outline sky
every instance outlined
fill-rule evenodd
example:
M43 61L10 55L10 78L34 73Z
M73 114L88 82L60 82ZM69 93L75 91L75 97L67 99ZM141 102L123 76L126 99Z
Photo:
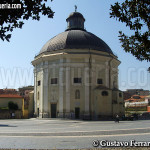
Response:
M34 80L33 67L31 63L36 55L40 52L40 50L47 41L58 34L65 31L67 26L66 19L69 15L69 14L75 10L75 4L78 8L77 11L83 14L83 15L86 20L85 27L88 32L91 32L106 42L121 62L119 69L119 88L123 91L127 89L141 89L150 90L150 74L147 70L150 65L147 61L139 61L133 56L129 53L124 52L118 37L120 31L130 35L132 32L122 23L115 20L117 19L110 18L110 8L111 4L114 4L117 0L69 0L53 0L52 2L49 0L48 4L55 13L53 19L42 16L39 22L31 19L26 21L22 29L15 29L12 33L12 37L9 42L0 40L0 88L17 88L34 84ZM124 0L119 0L120 3Z

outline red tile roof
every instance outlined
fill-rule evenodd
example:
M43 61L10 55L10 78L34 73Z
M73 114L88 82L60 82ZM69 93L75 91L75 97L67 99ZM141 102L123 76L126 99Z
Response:
M15 94L0 94L0 98L24 98L22 96Z
M17 94L17 90L15 89L0 89L0 94Z
M129 101L136 102L145 101L145 98L146 96L133 95L132 97L124 101L127 101L125 102ZM139 97L139 98L138 99L138 97Z

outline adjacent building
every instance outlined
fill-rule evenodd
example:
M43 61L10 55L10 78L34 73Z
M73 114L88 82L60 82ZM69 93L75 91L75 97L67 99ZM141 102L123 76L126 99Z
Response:
M25 109L28 109L30 101L29 103L30 99L30 96L29 98L30 91L31 93L34 89L34 86L24 86L26 87L22 87L18 89L19 91L18 90L20 97L21 95L24 99L24 103L25 107L24 105Z
M150 103L149 97L147 96L134 95L132 96L131 97L131 98L125 100L125 107L147 107Z
M0 118L3 119L7 119L11 118L11 113L13 113L16 115L13 117L19 119L24 117L24 98L18 94L18 92L14 89L0 89ZM8 106L8 105L11 101L12 103L17 105L18 107L18 109L16 110L10 110Z
M128 90L124 91L124 98L125 100L129 98L134 95L146 96L150 95L150 91L149 90L137 89L126 89ZM128 96L129 96L129 97L128 98Z
M18 89L19 91L20 97L21 95L24 99L24 110L25 108L24 113L24 118L30 118L34 116L34 105L33 107L34 103L34 97L33 99L34 91L34 86L26 86Z

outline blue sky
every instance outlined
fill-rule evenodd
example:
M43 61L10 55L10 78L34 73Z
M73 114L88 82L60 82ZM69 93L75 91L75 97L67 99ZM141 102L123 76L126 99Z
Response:
M124 32L131 35L131 31L123 24L119 22L114 19L110 18L109 14L110 10L110 5L116 2L117 0L112 1L112 0L55 0L52 2L48 2L47 5L49 5L55 13L54 18L49 20L46 16L41 16L41 21L35 21L31 20L26 21L22 29L15 29L12 33L12 37L10 42L4 42L0 40L0 88L16 88L28 85L33 84L33 67L30 62L33 60L35 55L38 54L43 45L50 39L56 35L62 32L66 29L67 25L66 20L70 13L74 11L74 5L78 5L78 12L82 13L86 20L85 25L86 30L93 33L105 41L109 45L112 50L118 57L121 62L119 69L119 86L121 90L131 89L136 88L141 88L145 89L150 90L150 74L146 70L150 65L147 61L139 62L135 57L128 53L125 53L121 47L118 36L118 31L122 30ZM122 0L118 1L122 3Z

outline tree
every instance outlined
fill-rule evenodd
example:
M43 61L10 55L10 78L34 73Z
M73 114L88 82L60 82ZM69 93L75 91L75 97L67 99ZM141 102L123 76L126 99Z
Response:
M9 111L10 110L18 110L18 104L13 103L15 102L10 101L8 104Z
M31 18L34 20L40 20L40 14L45 15L49 18L53 18L54 13L49 6L46 6L46 4L47 0L1 0L0 8L0 37L3 41L5 40L9 41L11 37L10 31L11 32L12 32L14 28L22 28L22 27L24 23L23 21L28 19ZM12 7L12 4L21 4L21 9L7 9L3 7ZM3 5L2 7L2 4L5 4L5 6ZM2 9L3 8L5 9Z
M144 60L150 61L150 1L148 0L126 0L121 4L118 2L113 5L111 5L111 10L110 15L111 19L112 17L126 24L127 27L134 31L134 34L130 36L127 35L121 31L119 31L119 39L122 44L122 46L126 52L129 52L133 54L137 59L141 61Z

